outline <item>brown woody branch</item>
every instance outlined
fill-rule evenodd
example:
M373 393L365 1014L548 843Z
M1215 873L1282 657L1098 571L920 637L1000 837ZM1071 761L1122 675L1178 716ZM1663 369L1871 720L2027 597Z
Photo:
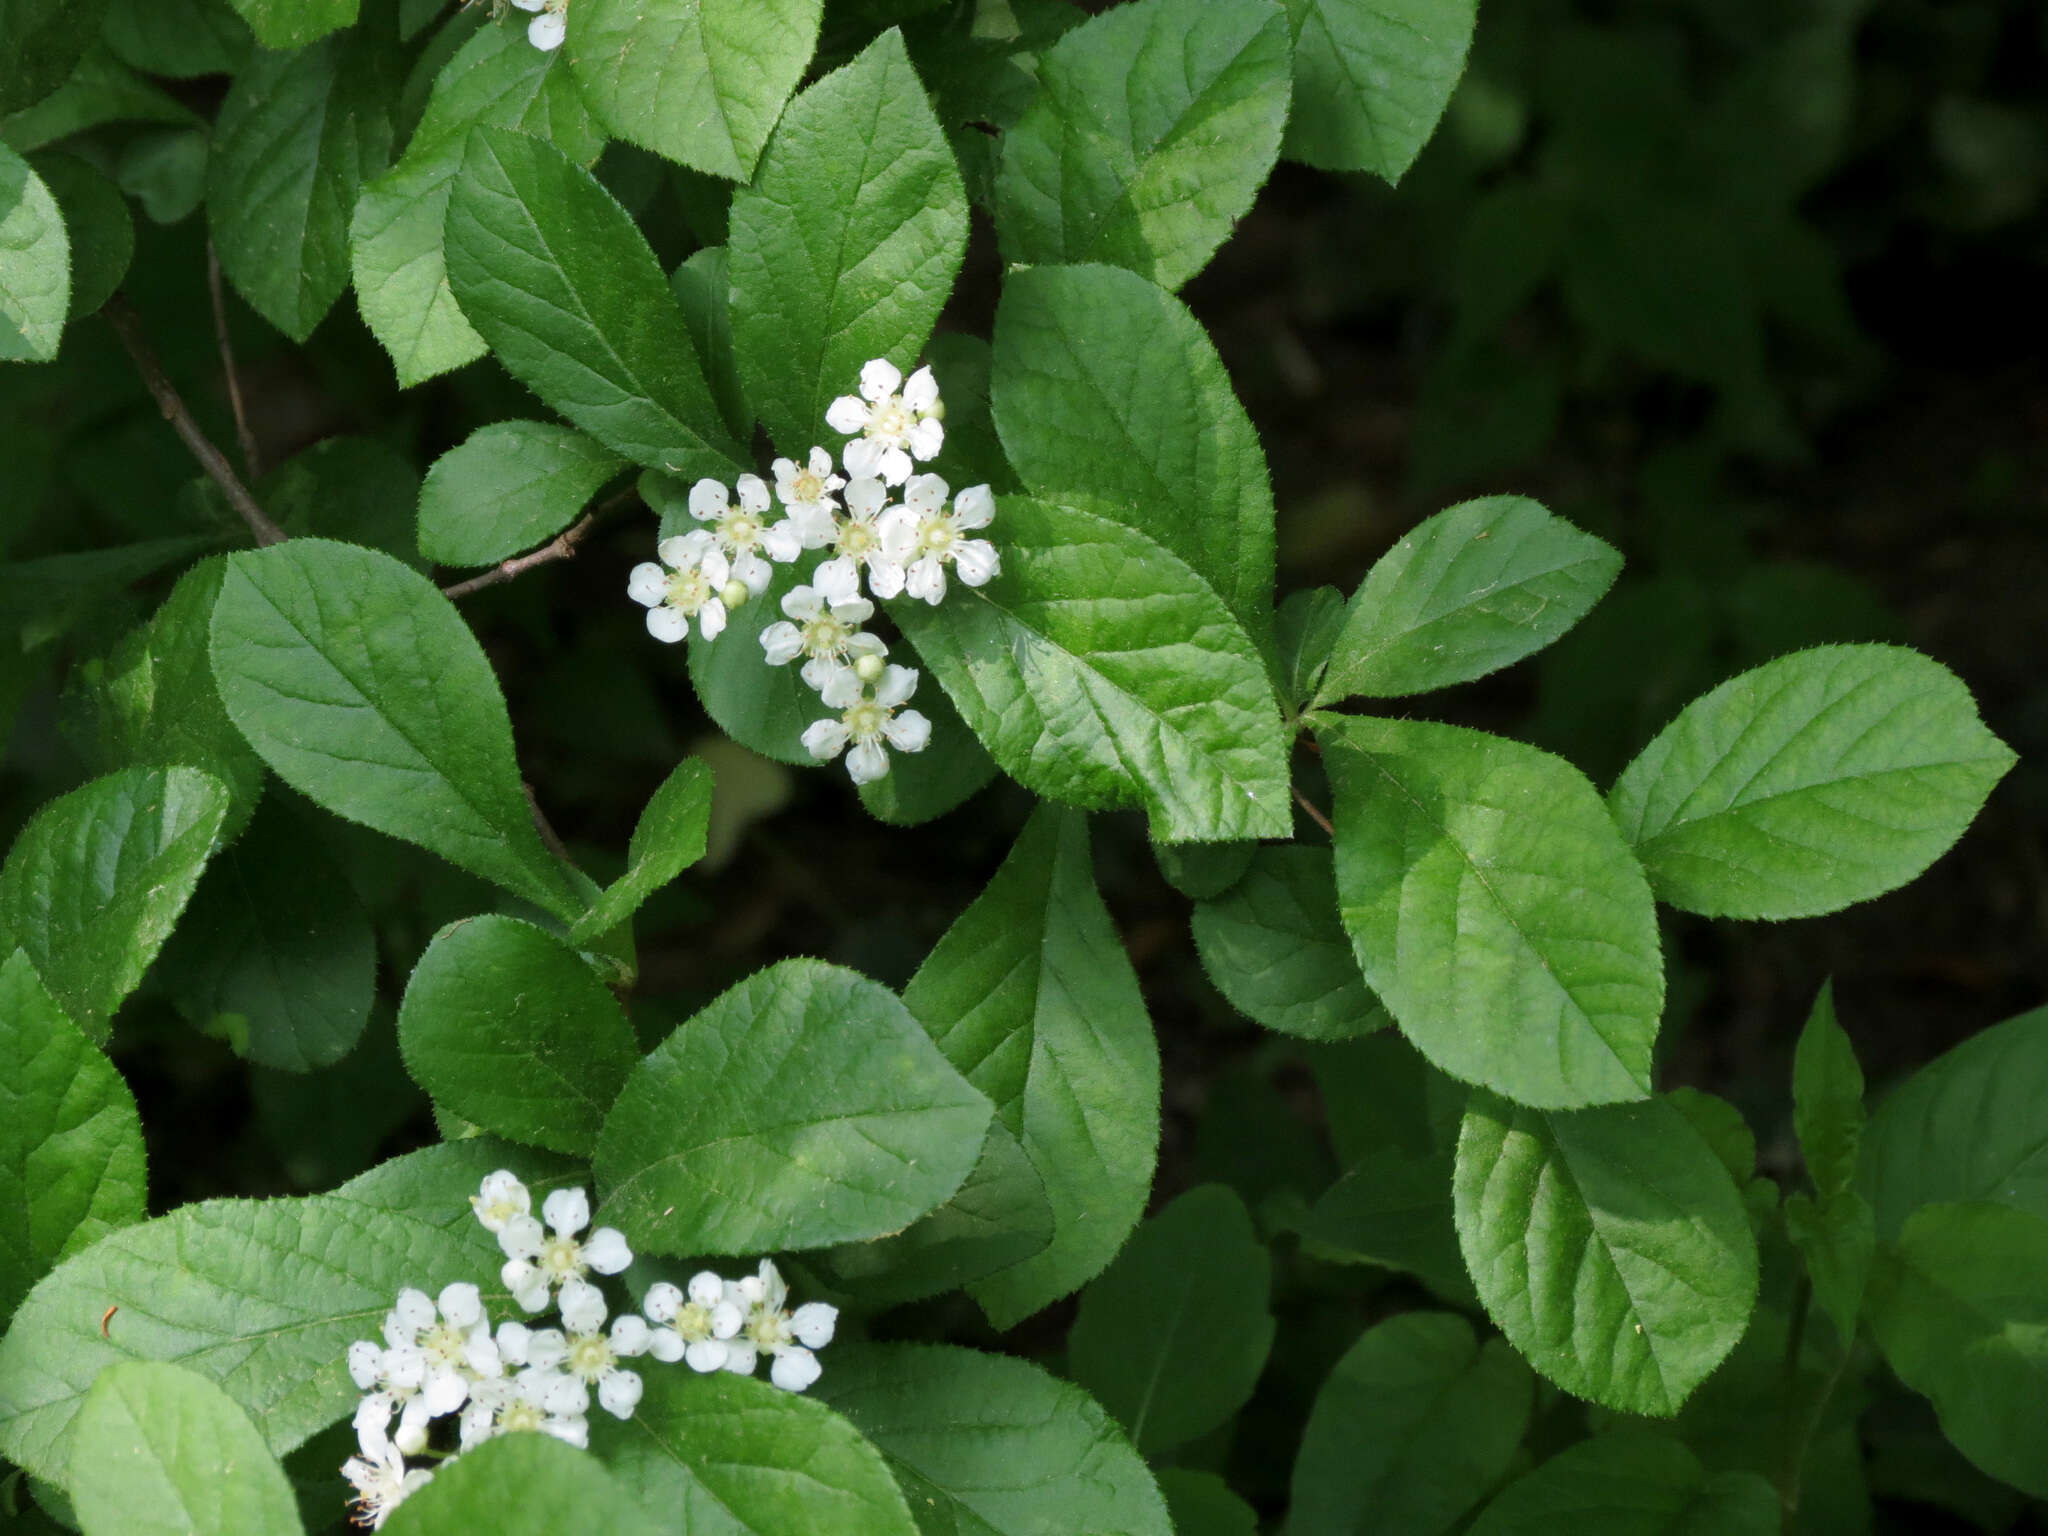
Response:
M260 480L262 473L259 452L247 415L228 326L222 269L213 242L207 244L208 278L216 335L228 394L246 472L251 480Z
M504 561L479 575L443 588L443 594L451 599L459 599L473 593L511 580L532 568L572 557L597 520L597 512L592 511L543 547L528 554Z

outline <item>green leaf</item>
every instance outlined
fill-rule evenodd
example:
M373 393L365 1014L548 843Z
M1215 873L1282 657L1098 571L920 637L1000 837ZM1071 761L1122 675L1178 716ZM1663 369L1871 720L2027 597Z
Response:
M1348 1039L1388 1025L1388 1013L1366 989L1339 917L1332 857L1329 850L1304 846L1268 846L1257 850L1247 873L1217 900L1197 903L1190 923L1203 967L1218 989L1242 1014L1270 1028L1312 1040Z
M1398 697L1451 686L1506 667L1551 643L1578 621L1611 586L1622 565L1621 554L1525 497L1497 496L1468 501L1429 518L1377 562L1354 596L1317 699L1327 702L1355 695Z
M1272 0L1139 0L1096 17L1068 33L1038 60L1036 101L1003 136L994 212L1004 258L1030 266L1099 261L1125 267L1171 290L1197 273L1248 210L1278 156L1291 93L1289 34L1285 16Z
M342 869L306 821L274 799L264 805L243 837L217 854L159 965L163 981L186 1018L209 1033L219 1015L231 1016L239 1053L262 1066L301 1073L330 1066L351 1052L363 1032L376 992L376 942L369 919Z
M1627 1426L1574 1445L1507 1487L1470 1528L1470 1536L1551 1536L1560 1530L1590 1530L1622 1536L1777 1536L1781 1523L1777 1491L1755 1472L1731 1471L1709 1475L1692 1451L1678 1441Z
M194 765L215 776L229 792L230 804L222 832L223 840L235 838L247 824L263 789L265 766L230 721L220 701L211 666L209 634L212 612L227 569L224 558L211 558L186 571L149 623L128 635L105 661L85 661L76 677L104 767Z
M527 43L521 26L485 26L467 41L437 76L424 115L398 165L366 186L352 216L350 245L356 292L364 320L392 357L401 387L408 387L484 355L485 343L462 315L447 281L443 228L450 191L461 168L470 128L480 124L511 129L549 140L579 164L595 160L605 140L584 106L561 50L542 52Z
M27 161L0 143L0 361L49 361L55 359L69 306L71 281L69 240L56 198ZM10 37L10 56L16 40Z
M1928 1205L1908 1217L1895 1245L1884 1248L1872 1273L1867 1303L1870 1325L1887 1361L1903 1382L1932 1399L1944 1433L1977 1467L2037 1498L2048 1497L2048 1421L2024 1408L2048 1394L2048 1296L2041 1279L2048 1271L2048 1223L2025 1209L1982 1202Z
M1827 1313L1845 1347L1854 1338L1877 1245L1875 1218L1868 1201L1851 1189L1820 1200L1796 1192L1785 1201L1783 1214L1788 1235L1804 1259L1815 1302Z
M855 392L864 362L882 357L911 368L945 303L966 247L967 200L956 163L897 32L891 29L847 65L807 88L789 107L765 152L753 181L733 198L730 229L731 323L740 377L771 438L784 453L799 458L827 433L823 415L833 398Z
M131 1358L174 1360L219 1383L259 1426L272 1453L281 1455L327 1425L348 1416L361 1396L346 1373L346 1347L357 1338L373 1338L400 1287L414 1286L435 1294L444 1284L477 1277L481 1247L466 1232L461 1238L414 1217L329 1196L205 1201L115 1233L62 1264L32 1290L0 1346L0 1452L38 1476L61 1482L68 1474L73 1424L87 1389L108 1365ZM101 1319L114 1304L120 1308L101 1333Z
M1863 1136L1859 1186L1874 1207L1879 1237L1895 1240L1913 1209L1936 1202L1990 1201L2015 1206L2048 1221L2048 1008L2033 1010L1977 1034L1924 1067L1880 1102Z
M586 942L627 920L649 897L705 856L713 789L713 775L708 763L693 758L678 765L643 809L628 844L627 868L571 930L572 941Z
M1162 877L1171 887L1199 902L1211 902L1225 895L1246 876L1260 847L1256 842L1241 841L1215 844L1152 844L1152 852Z
M0 34L7 38L7 49L0 61L0 117L39 102L62 85L90 45L97 32L105 0L0 0Z
M1176 1468L1161 1468L1156 1473L1157 1484L1168 1505L1172 1528L1180 1536L1258 1536L1258 1514L1216 1474Z
M259 498L288 536L314 536L363 545L393 556L417 570L428 569L417 550L415 518L422 480L409 455L376 438L361 436L332 436L293 456L258 487Z
M743 181L751 176L763 146L810 59L818 34L823 0L588 0L574 9L567 47L590 108L618 135L674 161L714 176Z
M630 459L681 475L727 474L738 450L729 442L668 281L630 214L589 173L545 142L486 126L473 130L449 202L445 235L448 281L463 313L483 336L509 372L591 436Z
M1143 1213L1151 1185L1159 1134L1159 1052L1133 970L1095 886L1086 817L1045 805L1036 810L988 888L949 928L905 990L905 1002L951 1061L994 1102L1000 1122L1021 1142L1051 1201L1055 1224L1051 1245L1022 1264L975 1283L969 1290L1000 1330L1077 1288L1108 1265Z
M266 762L288 783L336 814L420 845L565 919L580 915L585 905L580 887L539 842L521 786L503 700L482 649L451 603L428 581L386 555L324 540L303 539L231 557L212 623L214 673L227 714Z
M1284 154L1321 169L1367 171L1397 183L1431 136L1463 71L1475 23L1476 0L1286 0L1294 35L1294 94Z
M95 1381L78 1415L72 1453L71 1494L84 1536L282 1536L305 1531L290 1483L250 1417L210 1379L175 1364L126 1360L108 1367Z
M0 870L0 950L24 949L51 993L91 1040L105 1040L113 1013L137 984L176 923L216 845L227 806L227 793L218 781L198 769L147 767L112 773L47 803L21 831Z
M348 225L362 184L388 164L393 132L388 103L395 84L389 62L366 33L331 39L291 53L260 53L236 79L216 122L206 190L210 230L225 274L256 311L296 342L305 342L347 285L349 277ZM277 0L281 10L309 14L301 0Z
M933 687L921 689L914 704L931 722L931 739L924 750L915 754L893 754L888 774L855 788L862 803L878 820L894 826L915 826L938 818L963 804L996 778L998 770L943 689Z
M9 1109L0 1120L0 1320L10 1316L35 1281L59 1260L144 1217L146 1189L145 1155L136 1105L123 1078L62 1012L42 984L27 956L18 950L0 966L0 1099Z
M1809 1175L1824 1200L1848 1191L1854 1183L1865 1119L1863 1103L1864 1080L1851 1041L1837 1021L1830 982L1823 985L1796 1046L1793 1068L1794 1124Z
M1894 889L1918 875L1960 836L2015 758L1982 724L1967 689L1947 668L1905 648L1879 645L1820 646L1745 672L1691 703L1623 772L1610 795L1610 810L1648 869L1659 898L1681 909L1713 916L1778 919L1827 913Z
M480 1531L507 1536L650 1536L660 1529L653 1511L632 1497L629 1480L613 1475L599 1459L541 1433L500 1435L437 1469L432 1482L407 1497L382 1528L392 1536L467 1536Z
M1449 1074L1541 1108L1566 1108L1643 1096L1665 991L1654 905L1641 870L1607 819L1596 790L1568 763L1528 746L1472 730L1423 722L1323 717L1317 727L1335 796L1336 874L1340 912L1367 982L1422 1053Z
M443 1107L497 1135L558 1151L588 1156L609 1110L639 1058L633 1031L616 1001L588 965L563 943L530 924L504 916L488 915L454 923L435 936L407 983L397 1025L408 1073Z
M1565 1390L1624 1412L1668 1417L1731 1350L1746 1328L1758 1289L1758 1252L1739 1193L1728 1171L1693 1125L1663 1098L1567 1113L1524 1108L1482 1092L1471 1095L1458 1145L1454 1188L1457 1228L1468 1270L1490 1315L1528 1362Z
M1407 1312L1373 1326L1341 1358L1317 1392L1293 1471L1289 1524L1293 1536L1346 1536L1367 1529L1385 1536L1443 1536L1505 1475L1530 1419L1534 1382L1527 1368L1499 1338L1480 1343L1466 1319L1447 1312Z
M680 307L728 431L738 440L751 440L756 420L754 409L746 397L735 352L730 303L730 258L727 246L719 245L697 250L670 273L670 285Z
M98 312L126 275L134 252L134 225L119 187L87 161L71 154L52 152L36 156L32 165L58 203L70 247L70 288L66 318L75 319Z
M887 1459L925 1536L975 1532L982 1536L1070 1536L1081 1532L1139 1536L1172 1536L1165 1506L1148 1469L1107 1414L1082 1391L1021 1360L946 1346L898 1345L844 1350L831 1357L814 1393L847 1417Z
M1091 809L1143 805L1156 843L1289 836L1291 808L1278 709L1253 645L1213 593L1181 561L1139 533L1080 509L1009 497L1002 500L993 531L1002 552L1002 570L987 586L957 590L940 608L900 599L889 609L998 765L1035 793Z
M1303 1238L1327 1251L1320 1256L1393 1268L1413 1275L1436 1295L1452 1305L1471 1308L1478 1300L1461 1254L1453 1209L1453 1164L1450 1148L1421 1154L1396 1146L1380 1146L1365 1153L1317 1200L1302 1228Z
M1138 1227L1111 1265L1084 1290L1068 1341L1068 1373L1125 1427L1138 1449L1149 1457L1221 1426L1248 1400L1265 1364L1276 1329L1270 1310L1272 1260L1240 1198L1226 1186L1210 1184L1186 1192Z
M834 1536L909 1536L916 1528L882 1458L850 1425L812 1398L784 1392L765 1382L721 1372L707 1376L658 1366L641 1372L646 1392L628 1421L592 1415L592 1448L642 1508L661 1518L661 1529L772 1536L785 1532L830 1532ZM841 1351L834 1349L821 1356L827 1380L839 1370Z
M990 1118L990 1104L949 1066L895 995L855 973L814 961L791 960L770 967L727 991L678 1029L635 1068L600 1134L594 1164L608 1219L625 1229L637 1248L673 1254L737 1254L827 1246L896 1232L953 1196L979 1156Z
M224 0L109 0L101 35L108 48L128 66L171 78L190 78L212 74L231 74L245 63L254 41L248 27Z
M1136 529L1171 550L1213 588L1260 646L1270 645L1274 570L1274 508L1263 450L1207 334L1181 301L1139 276L1112 266L1081 266L1013 272L1005 284L995 323L991 405L1004 447L1027 488L1044 499L1073 501Z
M360 0L229 0L255 32L256 39L264 48L280 50L300 49L356 21Z
M485 426L435 462L422 485L418 510L418 540L421 553L436 563L459 566L490 566L541 544L572 523L597 491L626 467L626 461L578 431L557 425L530 421L502 421Z
M1301 711L1318 691L1349 612L1342 594L1336 587L1326 586L1291 593L1280 605L1276 615L1277 643L1280 657L1284 704L1291 711Z

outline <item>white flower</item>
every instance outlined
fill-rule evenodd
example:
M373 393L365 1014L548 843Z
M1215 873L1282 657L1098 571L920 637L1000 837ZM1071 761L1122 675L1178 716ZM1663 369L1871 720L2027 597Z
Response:
M539 13L529 25L527 35L531 45L542 51L552 51L560 47L566 36L566 14L567 0L511 0L519 10Z
M701 1374L725 1367L729 1353L727 1342L739 1333L744 1321L743 1307L735 1300L727 1300L725 1281L709 1270L691 1277L687 1294L667 1281L650 1286L643 1303L646 1316L658 1325L650 1335L648 1351L658 1360L672 1363L679 1358Z
M807 1303L792 1313L786 1311L787 1287L773 1262L764 1258L756 1275L740 1279L736 1288L749 1307L744 1337L758 1350L772 1356L770 1375L774 1385L788 1391L802 1391L817 1380L822 1370L813 1352L831 1342L836 1326L837 1309L827 1303Z
M508 1259L501 1272L501 1280L523 1309L532 1314L546 1307L550 1291L593 1270L605 1276L620 1273L633 1259L622 1233L608 1227L597 1229L582 1243L576 1237L591 1220L587 1197L582 1188L552 1191L543 1203L542 1214L551 1232L543 1232L541 1223L529 1215L512 1218L497 1236Z
M667 644L686 637L691 619L696 618L705 641L714 640L727 624L725 591L732 578L731 567L709 532L701 530L660 541L656 551L673 573L652 562L640 563L629 574L628 596L648 608L647 626L650 633Z
M871 693L855 667L835 667L819 689L825 706L843 711L838 719L819 720L805 730L800 741L818 761L831 761L852 742L847 758L847 770L855 783L865 783L885 776L890 769L883 742L904 753L922 752L930 737L930 721L917 710L898 710L915 692L919 674L913 669L891 664L885 668Z
M382 1365L395 1399L404 1401L398 1442L407 1455L416 1451L414 1428L423 1429L421 1418L432 1419L454 1412L464 1405L473 1382L502 1375L502 1364L475 1284L461 1283L445 1286L437 1301L416 1288L403 1289L382 1327L387 1344ZM352 1378L362 1382L358 1350L352 1346L350 1364ZM418 1375L417 1397L411 1396L404 1385Z
M580 1382L558 1371L528 1369L518 1375L477 1384L460 1420L460 1447L465 1451L498 1434L526 1431L544 1432L579 1448L588 1448L587 1393Z
M398 1504L432 1479L433 1473L425 1469L407 1470L402 1452L388 1437L385 1424L367 1401L356 1415L356 1427L361 1454L343 1463L342 1474L357 1491L353 1502L356 1522L371 1529L380 1528Z
M765 519L772 507L767 486L757 475L742 475L736 482L738 501L734 504L722 482L707 478L698 480L687 498L689 511L698 521L710 524L718 549L726 556L733 576L743 582L755 597L765 592L772 578L772 568L761 552L781 564L795 559L803 546L801 528L789 518L770 526Z
M935 605L943 599L946 589L945 564L952 563L962 581L975 588L988 582L1000 569L998 552L988 540L962 537L966 532L988 526L995 510L988 485L972 486L958 493L950 513L945 510L947 483L936 475L921 475L909 482L903 505L892 509L883 519L881 530L885 559L905 567L907 594Z
M905 575L902 564L890 561L884 553L882 534L888 512L887 492L880 479L865 477L853 479L845 489L847 516L836 523L828 541L836 557L823 563L814 575L812 584L827 590L856 585L864 566L869 590L878 598L893 598L904 589Z
M918 369L905 385L900 371L884 359L874 359L862 368L859 396L842 396L831 402L825 420L836 432L861 435L844 448L842 456L851 477L877 476L890 485L902 484L912 473L912 460L928 461L937 455L943 444L942 407L936 383L928 367Z
M862 656L886 657L888 647L878 638L857 628L874 615L873 603L859 596L855 578L842 562L828 562L820 569L818 586L797 585L782 599L782 610L789 618L766 627L760 636L766 659L770 665L783 666L800 654L809 657L801 671L806 684L820 689L834 668L855 664Z
M644 1389L639 1376L618 1362L647 1352L651 1335L646 1319L630 1312L615 1319L609 1335L602 1331L607 1309L602 1294L585 1280L571 1279L563 1285L559 1307L566 1330L561 1369L588 1387L595 1387L599 1405L619 1419L629 1418Z
M501 1231L512 1217L529 1214L531 1207L531 1196L524 1184L508 1170L501 1169L488 1174L483 1181L478 1195L470 1197L470 1202L484 1228L494 1234Z
M839 503L834 493L846 484L844 478L834 473L832 456L821 447L813 446L804 465L783 457L772 462L776 495L788 511L790 521L796 525L804 548L821 548L831 536Z

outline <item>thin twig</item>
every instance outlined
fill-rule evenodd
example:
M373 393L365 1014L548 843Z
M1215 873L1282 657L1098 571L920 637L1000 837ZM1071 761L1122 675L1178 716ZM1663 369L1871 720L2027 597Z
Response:
M574 556L578 546L597 521L597 512L591 512L544 547L528 554L507 560L477 576L443 588L443 594L451 599L460 599L473 593L511 580L535 567Z
M209 285L217 339L228 393L246 473L251 480L259 480L263 475L256 441L248 420L228 326L222 270L214 244L209 240L207 247Z
M1328 835L1334 839L1336 830L1330 818L1315 805L1299 788L1295 786L1293 793L1295 800L1311 819Z
M174 388L142 329L140 319L125 296L117 293L103 308L103 313L118 335L163 414L210 477L217 483L261 547L285 541L286 534L266 515L219 449L206 437Z
M525 792L534 826L544 845L560 862L573 869L576 865L566 846L543 814L531 783L522 783Z

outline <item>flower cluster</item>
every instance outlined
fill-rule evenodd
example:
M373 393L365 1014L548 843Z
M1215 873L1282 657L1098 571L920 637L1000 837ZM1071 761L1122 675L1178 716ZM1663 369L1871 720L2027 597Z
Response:
M683 1289L663 1281L648 1288L641 1311L610 1316L609 1302L592 1276L616 1276L633 1261L624 1236L610 1227L589 1231L590 1205L582 1189L555 1190L533 1217L531 1191L508 1170L490 1173L470 1201L483 1227L495 1234L505 1258L499 1278L528 1317L555 1307L560 1327L537 1327L509 1318L492 1327L477 1284L453 1282L435 1296L407 1287L383 1321L381 1342L357 1341L346 1354L349 1374L363 1395L354 1418L360 1453L343 1464L359 1524L379 1528L396 1506L435 1475L408 1458L450 1459L502 1433L533 1430L587 1448L590 1401L619 1419L630 1418L643 1393L642 1379L627 1361L683 1362L696 1371L752 1374L765 1353L775 1386L800 1392L817 1380L821 1369L814 1351L831 1342L837 1309L815 1301L787 1311L787 1286L771 1261L735 1281L702 1270ZM454 1418L454 1446L430 1447L434 1424Z
M706 643L723 632L732 609L768 590L774 563L791 563L810 550L824 553L809 579L782 598L783 618L761 630L766 662L780 667L803 658L800 674L831 712L803 732L802 743L821 762L844 754L853 781L867 783L889 772L887 750L921 752L930 738L930 721L907 704L919 683L917 670L889 663L887 643L862 627L874 616L873 598L913 597L937 605L948 591L948 567L967 586L981 586L999 572L999 554L987 539L970 536L993 521L994 501L986 484L953 495L938 474L913 472L943 448L943 404L929 367L905 377L884 359L862 368L858 394L836 398L826 412L827 425L852 439L841 450L842 476L826 448L812 446L805 460L775 459L773 491L759 476L742 475L730 492L719 480L700 479L689 493L688 511L701 526L657 545L659 560L634 567L627 592L648 610L648 631L665 643L682 640L694 621Z

